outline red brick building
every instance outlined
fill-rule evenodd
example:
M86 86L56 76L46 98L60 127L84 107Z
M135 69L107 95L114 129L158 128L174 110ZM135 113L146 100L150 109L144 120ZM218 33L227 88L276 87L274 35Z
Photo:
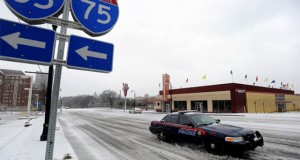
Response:
M30 77L25 75L22 71L14 70L0 69L0 110L10 110L8 111L17 110L26 110L26 108L28 101L29 90L26 90L26 88L30 88L30 83L32 83Z

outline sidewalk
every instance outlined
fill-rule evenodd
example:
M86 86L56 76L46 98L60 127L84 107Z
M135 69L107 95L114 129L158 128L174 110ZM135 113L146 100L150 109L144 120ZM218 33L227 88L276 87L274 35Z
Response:
M30 122L32 125L28 127L23 127L27 119L18 119L15 117L10 118L5 115L7 117L0 119L0 160L41 160L45 159L47 141L40 141L40 136L42 132L44 120L44 115L38 115L38 117L33 118ZM66 138L63 131L58 122L56 124L57 127L55 135L55 141L54 148L53 159L58 160L66 159L67 155L69 155L72 157L71 160L76 160L78 159L72 147L69 142Z

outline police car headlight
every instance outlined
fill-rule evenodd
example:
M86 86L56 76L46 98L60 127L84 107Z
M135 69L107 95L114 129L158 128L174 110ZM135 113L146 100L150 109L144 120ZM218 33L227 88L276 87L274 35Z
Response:
M242 137L225 137L225 141L230 142L240 142L244 141L244 138Z

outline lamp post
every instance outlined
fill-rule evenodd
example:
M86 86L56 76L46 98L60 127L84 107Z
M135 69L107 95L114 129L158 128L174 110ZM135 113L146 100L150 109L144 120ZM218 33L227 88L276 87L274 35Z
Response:
M36 108L38 112L39 102L39 94L35 94L36 98Z
M28 119L24 126L27 127L31 125L29 122L30 122L30 110L31 104L32 90L32 76L30 76L30 88L24 88L25 90L29 90L29 93L27 107L27 115Z
M170 92L169 90L171 99L170 106L170 113L172 113L172 100L173 102L172 97L172 92L171 94L172 90L172 85L170 81Z
M134 92L134 109L135 107L135 97L136 95L134 90L131 90L131 92Z
M61 96L59 100L59 105L57 106L60 106L60 111L62 111L62 101ZM59 93L61 93L62 89L61 90L60 88Z

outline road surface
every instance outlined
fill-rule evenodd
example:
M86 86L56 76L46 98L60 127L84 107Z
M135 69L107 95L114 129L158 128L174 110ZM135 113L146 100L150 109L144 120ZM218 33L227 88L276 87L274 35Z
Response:
M220 159L251 159L255 160L260 159L300 159L300 117L285 117L247 116L232 116L228 115L224 116L214 114L213 117L221 120L221 123L232 124L260 131L264 137L265 143L264 147L258 147L255 151L251 151L238 155L215 155L207 153L205 149L201 146L189 143L179 142L160 142L155 135L150 133L148 129L151 121L160 119L166 114L150 112L145 112L141 114L132 114L119 110L81 109L76 110L70 109L59 114L58 119L64 132L75 151L79 159L99 160L103 159L118 160L145 160L162 159L167 160Z

